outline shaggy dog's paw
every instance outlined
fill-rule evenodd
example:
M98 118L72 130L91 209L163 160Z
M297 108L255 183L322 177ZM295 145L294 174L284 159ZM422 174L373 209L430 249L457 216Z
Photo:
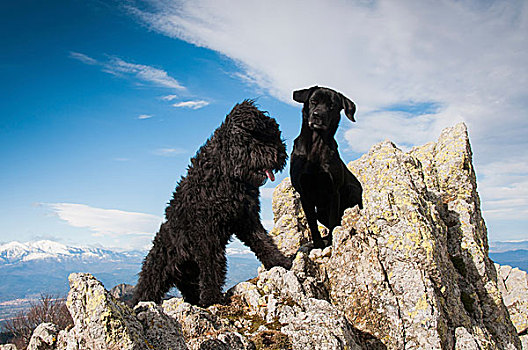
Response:
M292 266L292 259L286 257L281 263L279 266L281 266L288 270L290 270Z
M199 307L206 308L213 305L218 304L222 305L226 304L226 300L227 300L224 294L220 294L222 295L211 295L205 296L200 298L200 302L198 304Z

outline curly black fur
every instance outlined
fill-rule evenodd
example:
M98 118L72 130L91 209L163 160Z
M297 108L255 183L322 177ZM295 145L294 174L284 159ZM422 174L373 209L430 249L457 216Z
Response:
M264 184L268 176L273 180L273 171L279 171L284 168L287 156L279 128L275 120L256 108L253 102L248 100L236 105L221 125L191 160L187 175L181 179L166 210L166 218L154 240L152 248L144 260L132 304L146 300L160 302L162 297L171 287L176 286L186 301L196 305L207 306L222 301L222 287L225 283L226 267L225 248L233 233L253 251L266 268L278 265L289 268L292 263L277 248L262 225L260 219L259 187Z

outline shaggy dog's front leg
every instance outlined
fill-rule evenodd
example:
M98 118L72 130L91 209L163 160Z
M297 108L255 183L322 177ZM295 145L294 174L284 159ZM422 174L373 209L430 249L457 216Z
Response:
M218 304L223 302L223 298L221 289L225 282L227 265L224 246L217 249L213 248L209 248L209 254L203 254L198 262L199 270L199 305L203 307L209 306L213 304Z
M281 266L287 269L290 269L292 264L291 260L282 253L277 247L260 222L254 223L255 230L245 230L236 234L237 237L254 252L256 256L263 264L266 269L270 269L274 266Z

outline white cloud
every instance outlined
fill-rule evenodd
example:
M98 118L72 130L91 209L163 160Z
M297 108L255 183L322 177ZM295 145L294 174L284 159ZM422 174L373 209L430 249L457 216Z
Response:
M119 77L130 77L143 82L147 82L153 85L178 90L185 90L185 87L180 84L176 79L172 77L165 71L161 69L146 65L127 62L118 57L110 57L107 61L103 62L94 59L82 53L70 52L70 57L86 64L101 66L102 71Z
M528 2L523 0L501 1L456 0L434 1L391 0L349 1L332 0L295 2L276 0L263 1L199 0L193 1L151 0L130 10L153 29L166 35L217 51L238 62L243 80L290 104L292 90L313 85L330 86L344 93L358 104L357 123L343 122L341 128L348 143L348 149L357 152L366 150L375 142L390 139L405 147L435 140L442 128L464 120L468 125L479 174L503 159L524 157L528 148L528 65ZM503 193L511 208L523 214L528 206L516 200L508 172L500 172L494 175L496 186L484 181L479 185L484 198L501 188L512 188ZM441 107L424 115L395 110L393 106L413 103L433 103Z
M358 102L360 111L370 111L404 101L437 101L460 107L491 107L480 102L497 102L519 91L519 86L511 83L525 81L527 52L526 38L527 6L523 1L499 2L486 6L476 1L427 1L423 2L407 1L327 1L307 1L301 6L296 2L272 1L174 1L152 0L150 12L136 9L136 13L155 29L170 36L218 51L240 62L247 78L284 101L291 102L291 92L295 89L317 83L334 87ZM473 108L458 111L467 115ZM255 22L255 16L262 19Z
M479 191L482 198L482 205L485 218L489 219L516 220L526 220L528 217L528 154L524 157L515 157L491 163L483 167L479 175Z
M276 188L261 187L260 189L260 193L261 199L267 199L269 200L273 198L273 193L275 189Z
M161 97L162 100L167 101L171 101L179 97L177 96L179 95L168 95Z
M345 132L345 137L348 142L349 149L358 153L365 153L376 143L385 139L389 139L397 144L401 148L405 150L409 148L413 145L426 143L437 138L441 130L432 129L431 126L435 120L435 115L424 115L412 116L405 112L383 111L369 113L370 118L366 118L363 122L353 126ZM398 127L391 131L391 135L389 136L386 129L380 127L380 125L398 125ZM345 118L342 123L348 123Z
M209 102L202 100L199 100L195 101L185 101L173 104L173 106L178 108L182 108L199 109L209 105Z
M65 203L44 203L44 205L52 210L61 219L65 221L70 225L76 227L87 228L91 230L95 236L123 236L128 235L153 236L157 231L162 220L162 218L154 215L142 213L125 211L113 209L104 209L92 207L83 204Z
M142 120L146 119L149 119L153 117L153 115L141 114L143 115L139 115L138 118L138 119Z
M163 156L170 157L186 153L186 150L181 148L162 148L155 150L153 153L157 155Z

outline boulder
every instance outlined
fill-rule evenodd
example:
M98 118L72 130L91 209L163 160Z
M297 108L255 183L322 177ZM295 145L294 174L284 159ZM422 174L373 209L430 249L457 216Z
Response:
M300 201L300 196L294 189L289 178L285 178L274 190L272 202L272 208L274 219L274 228L269 232L278 248L287 256L291 256L295 255L298 249L309 242L309 231L307 223Z
M0 346L0 350L17 350L17 349L16 345L12 344L3 344L1 345Z
M110 294L115 298L126 303L131 301L133 297L134 290L134 286L127 284L123 283L115 286L110 290Z
M70 350L91 349L97 350L110 349L128 349L132 350L149 349L149 343L142 324L130 308L117 300L105 289L103 285L90 274L86 273L74 273L69 276L70 290L67 300L67 306L74 322L74 327L69 331L64 330L59 333L57 349L66 349Z
M51 323L42 323L34 330L28 346L26 350L53 350L55 347L57 341L57 337L59 330L57 326Z

